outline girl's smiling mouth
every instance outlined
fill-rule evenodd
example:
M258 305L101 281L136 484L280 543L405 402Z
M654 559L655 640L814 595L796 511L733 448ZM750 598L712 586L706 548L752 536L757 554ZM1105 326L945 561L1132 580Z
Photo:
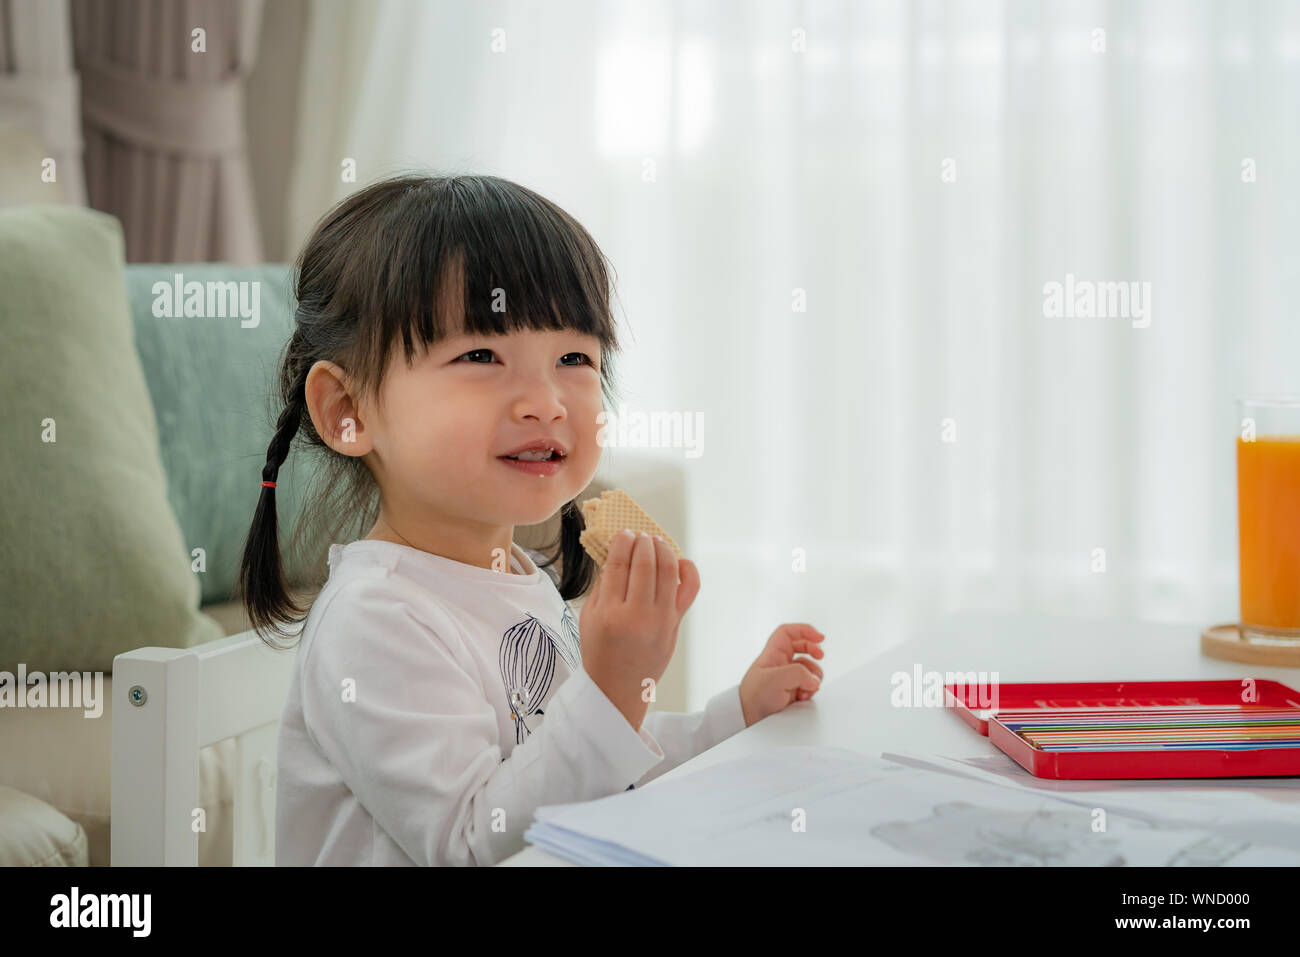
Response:
M547 460L537 460L517 459L501 456L499 460L513 469L541 476L554 475L562 468L565 462L565 457L557 457Z
M552 475L559 471L567 458L567 453L562 443L549 439L541 439L526 444L498 457L498 459L514 469L537 475Z

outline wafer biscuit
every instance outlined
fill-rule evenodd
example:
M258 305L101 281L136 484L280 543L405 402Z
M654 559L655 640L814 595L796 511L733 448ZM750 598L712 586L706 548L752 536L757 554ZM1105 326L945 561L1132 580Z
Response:
M661 536L679 559L683 556L675 541L622 489L605 490L599 497L589 499L581 505L585 527L580 535L579 542L596 563L602 567L607 560L612 539L624 528L630 528L634 533L644 531L648 534Z

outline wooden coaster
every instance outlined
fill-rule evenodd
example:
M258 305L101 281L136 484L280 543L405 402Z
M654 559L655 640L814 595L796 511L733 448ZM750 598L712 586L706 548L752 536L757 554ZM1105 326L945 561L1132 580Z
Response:
M1300 642L1295 642L1290 645L1271 645L1244 640L1236 623L1222 624L1205 629L1201 636L1201 649L1203 654L1211 657L1250 664L1292 667L1300 667Z

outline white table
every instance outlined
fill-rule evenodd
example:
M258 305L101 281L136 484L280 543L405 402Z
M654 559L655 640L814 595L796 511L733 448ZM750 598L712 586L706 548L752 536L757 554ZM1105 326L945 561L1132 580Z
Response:
M750 727L647 784L647 789L676 776L767 748L786 745L836 746L875 756L884 751L915 751L959 757L1002 755L999 751L948 708L898 708L891 705L894 672L912 673L918 663L923 672L996 672L998 682L1183 680L1244 678L1272 679L1300 689L1300 669L1254 666L1204 657L1199 648L1201 628L1214 622L1177 625L1126 620L1053 618L1048 616L971 614L945 617L918 629L915 636L845 675L834 676L834 649L827 637L826 682L812 701L798 703ZM569 863L532 845L500 863L504 866L565 865Z

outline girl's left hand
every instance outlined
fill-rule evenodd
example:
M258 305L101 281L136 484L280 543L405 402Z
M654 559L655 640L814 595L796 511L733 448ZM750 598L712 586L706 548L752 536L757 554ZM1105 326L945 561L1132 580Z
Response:
M823 673L820 666L808 657L794 657L802 652L820 658L825 654L819 643L826 637L808 623L782 624L772 633L763 651L747 671L740 684L740 694L745 722L747 727L767 716L784 709L794 701L809 700L820 685Z

